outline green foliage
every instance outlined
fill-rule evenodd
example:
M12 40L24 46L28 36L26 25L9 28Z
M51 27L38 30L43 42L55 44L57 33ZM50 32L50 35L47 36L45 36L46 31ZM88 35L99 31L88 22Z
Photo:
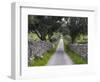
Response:
M67 43L71 43L71 37L69 35L65 35L64 37L63 35L64 40L67 40Z
M61 34L62 33L57 32L56 34L55 32L51 38L51 42L54 43L58 42L60 38Z
M83 58L77 53L76 53L69 48L67 41L64 41L64 47L66 54L67 52L70 58L71 58L75 65L76 64L87 64L87 60L86 60Z
M84 44L88 43L87 39L88 41L87 35L80 34L80 35L76 37L76 42L80 44Z

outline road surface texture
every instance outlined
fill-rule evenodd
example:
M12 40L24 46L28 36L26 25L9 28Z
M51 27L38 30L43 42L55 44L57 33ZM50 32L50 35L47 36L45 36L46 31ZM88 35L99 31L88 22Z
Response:
M69 58L68 54L66 54L64 50L64 46L63 39L60 39L60 41L57 48L55 53L54 54L50 59L47 64L48 66L51 65L72 65L73 63L71 59Z

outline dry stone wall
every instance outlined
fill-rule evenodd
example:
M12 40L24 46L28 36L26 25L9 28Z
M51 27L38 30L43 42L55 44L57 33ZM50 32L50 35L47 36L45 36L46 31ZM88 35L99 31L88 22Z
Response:
M87 58L88 54L88 48L87 44L70 44L69 47L75 52L80 54L83 58Z
M43 57L43 53L47 51L53 47L51 43L50 42L40 41L28 41L28 58L29 60L34 57Z

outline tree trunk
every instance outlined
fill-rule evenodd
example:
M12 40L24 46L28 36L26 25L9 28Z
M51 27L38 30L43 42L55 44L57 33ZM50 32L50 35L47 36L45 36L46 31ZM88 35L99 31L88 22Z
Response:
M36 29L35 32L39 38L41 37L38 31Z
M43 41L46 41L46 37L41 35L41 38L39 38Z
M48 39L51 43L51 39L52 35L48 35Z

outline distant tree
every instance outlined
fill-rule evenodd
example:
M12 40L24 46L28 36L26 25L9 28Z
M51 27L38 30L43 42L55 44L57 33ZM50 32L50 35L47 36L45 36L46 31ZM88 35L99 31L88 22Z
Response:
M45 20L43 16L37 16L29 15L28 18L28 32L32 32L36 33L38 37L42 40L46 40L45 36L47 32L47 29L45 29L45 24L42 22L45 22Z
M87 30L88 32L88 18L84 17L86 18L79 18L79 21L80 33L84 34L82 35L87 35L88 34Z
M69 35L71 36L72 42L73 44L75 40L78 35L83 34L83 35L86 34L87 36L87 25L88 27L87 23L88 25L87 18L83 17L68 17L67 20L68 24L67 22L67 26L70 32Z
M76 37L79 33L79 26L77 24L77 19L79 18L75 17L69 17L68 22L69 20L68 25L68 27L70 31L70 35L72 39L72 43L74 43Z
M62 32L62 35L69 35L70 29L69 31L68 24L68 18L70 17L63 17L61 21L60 20L61 27L58 29L61 34Z

